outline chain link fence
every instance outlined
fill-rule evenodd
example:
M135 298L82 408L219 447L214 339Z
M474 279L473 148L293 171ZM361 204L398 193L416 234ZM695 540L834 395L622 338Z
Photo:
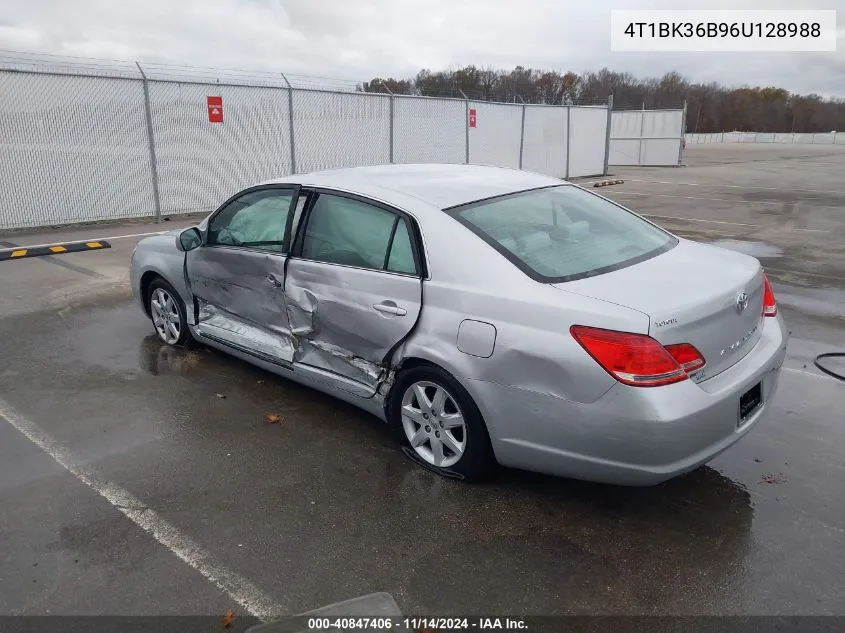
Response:
M470 108L476 110L476 126L469 138L469 162L476 164L487 163L504 167L521 168L520 157L523 146L523 125L525 109L511 105L481 102L472 102Z
M815 133L766 133L744 132L720 132L718 133L689 133L685 135L686 142L690 144L733 143L759 143L798 144L845 145L845 132Z
M0 224L0 228L74 223L90 219L92 214L117 219L149 215L155 210L142 82L126 79L0 72Z
M244 73L143 64L5 59L0 55L0 230L118 219L167 216L210 211L222 201L246 186L284 175L351 166L394 163L474 163L525 169L563 178L606 174L610 104L598 106L549 106L359 92L348 82L286 76L279 73ZM209 97L222 100L218 121L212 120Z
M686 105L684 108L675 110L644 110L613 111L611 119L610 142L610 152L609 161L611 165L624 166L667 166L680 165L682 158L682 145L686 115Z
M466 148L467 106L465 101L454 99L445 99L430 97L396 96L391 97L394 102L393 120L395 149L394 158L395 163L465 163L467 154Z

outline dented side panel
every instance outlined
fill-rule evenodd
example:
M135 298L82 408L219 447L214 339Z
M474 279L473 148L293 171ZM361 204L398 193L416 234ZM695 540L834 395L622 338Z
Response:
M285 289L290 327L294 337L294 362L333 372L365 385L373 391L386 376L384 356L410 332L419 317L421 306L421 281L416 277L313 261L291 258L288 265ZM376 309L380 305L385 305L405 314L394 314Z
M210 304L202 300L198 300L199 308L196 330L200 335L213 337L224 343L245 348L249 351L276 361L292 362L293 354L293 346L290 336L281 336L263 327L249 323L231 313Z
M294 342L291 333L284 295L284 255L224 247L202 247L187 253L187 272L191 290L199 303L197 330L200 334L211 335L228 343L261 353L279 361L292 362L294 354Z

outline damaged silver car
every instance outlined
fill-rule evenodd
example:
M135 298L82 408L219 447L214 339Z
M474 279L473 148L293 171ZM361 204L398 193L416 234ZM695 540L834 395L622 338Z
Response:
M181 345L193 339L363 408L393 425L409 456L442 474L477 480L496 464L597 481L649 486L694 469L729 447L763 418L774 395L786 347L785 329L760 262L751 257L676 237L629 210L570 183L521 171L480 166L431 164L362 167L290 176L240 191L196 227L143 239L132 254L132 289L165 345Z

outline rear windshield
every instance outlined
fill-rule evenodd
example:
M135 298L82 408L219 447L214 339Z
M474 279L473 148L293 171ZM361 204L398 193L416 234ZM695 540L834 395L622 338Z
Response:
M453 208L448 212L485 240L533 278L547 282L562 282L609 272L650 258L673 247L678 242L674 237L626 210L598 196L570 184L519 193Z

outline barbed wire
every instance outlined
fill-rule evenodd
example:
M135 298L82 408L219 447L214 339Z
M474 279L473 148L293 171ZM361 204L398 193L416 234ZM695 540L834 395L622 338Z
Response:
M340 92L363 92L389 94L390 90L382 81L345 79L272 70L228 68L158 62L118 60L4 50L0 49L0 70L53 74L80 75L108 78L146 79L156 81L285 88ZM409 80L409 91L394 94L522 105L606 105L606 101L569 95L553 98L540 94L522 94L512 89L474 90L462 91L458 88L420 89Z
M202 83L215 83L262 87L269 86L286 88L289 82L292 88L354 92L363 82L358 80L335 78L279 71L182 65L158 62L117 60L63 56L41 53L29 53L17 51L0 50L0 69L37 73L80 74L102 77L131 78L142 78L142 72L150 80Z

